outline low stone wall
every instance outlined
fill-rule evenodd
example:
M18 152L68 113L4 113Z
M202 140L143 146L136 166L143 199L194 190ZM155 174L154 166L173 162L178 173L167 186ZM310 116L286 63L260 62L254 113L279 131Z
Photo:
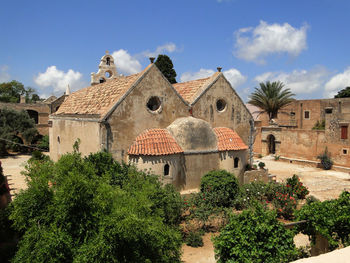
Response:
M246 171L243 176L243 183L245 184L250 183L256 181L261 181L265 183L266 183L269 181L268 170L266 169L258 169L260 170L256 170Z

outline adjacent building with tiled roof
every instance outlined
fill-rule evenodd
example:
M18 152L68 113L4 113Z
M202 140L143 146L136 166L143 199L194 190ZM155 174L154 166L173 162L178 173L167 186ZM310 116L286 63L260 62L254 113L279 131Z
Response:
M120 76L116 70L113 57L107 53L101 60L98 72L91 75L91 86L75 92L68 96L56 113L50 116L50 155L53 160L57 160L62 154L72 151L72 146L77 139L81 141L79 149L83 155L102 150L110 152L116 160L133 163L140 169L145 169L161 176L162 180L175 184L178 188L187 189L198 187L201 176L214 169L225 169L234 173L239 177L243 176L244 168L250 157L248 149L252 142L253 120L251 115L234 89L220 71L207 78L180 83L170 84L153 62L139 73L128 76Z

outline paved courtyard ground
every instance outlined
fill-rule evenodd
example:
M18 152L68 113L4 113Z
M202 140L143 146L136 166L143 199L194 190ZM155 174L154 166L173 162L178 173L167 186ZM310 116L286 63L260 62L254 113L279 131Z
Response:
M270 174L276 175L277 181L283 181L295 174L299 176L304 185L308 187L310 191L310 194L321 200L321 201L338 197L343 190L350 190L350 177L349 173L333 171L327 171L320 169L296 164L292 164L280 161L275 161L271 158L265 157L260 160L264 162ZM30 157L30 155L16 155L5 158L0 158L4 172L8 179L11 190L11 194L14 195L22 189L26 189L26 184L25 177L21 173L24 169L25 163ZM182 260L186 263L194 262L203 263L210 263L215 262L213 246L211 239L211 233L204 235L204 246L200 248L194 248L183 245L183 255ZM347 260L350 256L350 248L345 248L344 252L340 252L333 254L333 258L340 254L338 261L323 261L321 257L307 259L309 261L299 261L302 262L314 263L318 262L350 262L350 261L342 261L341 261L343 256ZM298 236L295 240L296 244L303 245L308 242L305 236Z

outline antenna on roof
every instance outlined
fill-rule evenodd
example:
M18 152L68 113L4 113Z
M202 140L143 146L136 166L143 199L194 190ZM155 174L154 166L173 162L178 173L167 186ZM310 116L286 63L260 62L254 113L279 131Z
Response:
M154 63L155 57L150 57L149 59L152 65Z
M217 67L218 72L221 72L222 68L223 67Z

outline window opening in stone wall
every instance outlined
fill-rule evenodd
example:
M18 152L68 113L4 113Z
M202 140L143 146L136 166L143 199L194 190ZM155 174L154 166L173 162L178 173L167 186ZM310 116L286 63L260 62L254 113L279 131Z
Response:
M106 80L104 78L100 78L99 81L99 83L104 83Z
M234 121L234 108L232 105L231 117L231 121Z
M348 139L348 126L341 126L341 139Z
M164 176L168 176L169 174L170 168L169 164L165 164L164 167Z
M159 98L155 96L154 96L150 98L147 103L147 108L152 111L155 111L159 109L161 105L161 102Z
M105 77L108 78L109 78L113 75L112 74L110 71L106 71L105 73Z
M220 100L217 100L216 105L217 110L220 112L224 111L226 107L226 101L222 99L218 99Z
M295 112L290 112L290 116L294 116L293 117L295 116Z
M60 137L58 135L57 140L60 145Z
M37 123L38 125L38 112L33 110L27 110L27 112L30 118L34 120L36 125Z
M304 119L309 119L310 117L310 112L308 111L304 111Z
M234 168L238 168L239 164L239 159L237 156L234 160Z
M110 65L110 58L108 56L106 60L106 65Z
M343 151L342 149L343 155L347 155L348 154L348 150L347 149L343 149Z
M334 109L331 108L326 108L325 111L326 114L332 114L332 110Z

